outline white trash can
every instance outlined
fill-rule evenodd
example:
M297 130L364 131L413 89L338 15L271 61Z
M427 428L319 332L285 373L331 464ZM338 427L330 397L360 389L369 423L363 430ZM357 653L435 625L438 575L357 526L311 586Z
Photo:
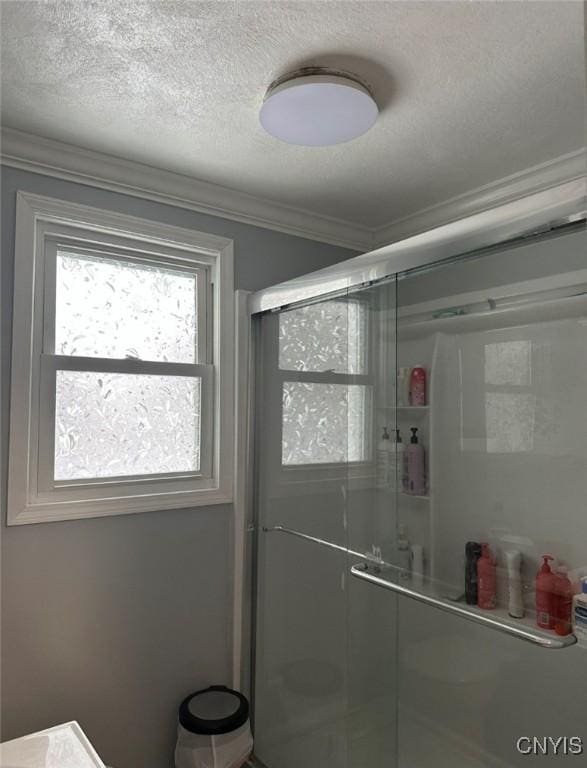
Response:
M188 696L180 705L179 712L178 736L175 754L175 768L241 768L252 753L253 743L249 719L249 705L247 699L240 693L223 686L212 686Z

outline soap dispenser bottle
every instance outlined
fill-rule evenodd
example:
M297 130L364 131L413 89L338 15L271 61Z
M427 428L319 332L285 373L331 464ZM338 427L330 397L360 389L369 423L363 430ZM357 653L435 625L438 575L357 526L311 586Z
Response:
M412 435L410 440L410 444L407 449L408 481L408 494L424 496L426 492L425 467L425 454L423 446L419 443L417 434L418 430L415 426L411 428Z
M554 587L554 575L549 564L554 558L549 555L543 555L543 563L537 574L536 581L536 614L537 626L546 629L554 629L554 606L555 602Z

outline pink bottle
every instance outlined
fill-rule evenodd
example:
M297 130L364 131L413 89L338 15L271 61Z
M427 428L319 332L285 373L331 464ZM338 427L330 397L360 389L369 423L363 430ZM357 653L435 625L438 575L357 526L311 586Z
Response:
M567 568L560 565L554 578L554 629L557 634L563 636L571 633L572 608L574 591L573 586L568 577Z
M555 597L554 593L555 579L549 564L549 560L555 559L549 555L543 555L544 562L538 572L536 579L536 611L537 625L542 628L547 629L553 629L555 622L554 617Z
M483 609L490 610L496 608L496 565L491 555L488 543L482 543L482 554L477 563L478 591L478 606Z
M417 366L412 369L410 376L409 395L410 405L422 407L426 405L426 372L424 366Z

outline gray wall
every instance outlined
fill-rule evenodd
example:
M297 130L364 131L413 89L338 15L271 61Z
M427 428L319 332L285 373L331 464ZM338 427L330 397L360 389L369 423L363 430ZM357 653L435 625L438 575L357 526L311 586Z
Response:
M229 237L235 240L235 287L255 290L356 255L351 251L206 215L12 169L2 169L2 401L2 740L9 739L74 718L80 722L104 760L117 768L168 768L172 763L177 704L187 693L209 683L231 683L231 582L232 576L231 505L5 528L15 205L16 190L24 190Z

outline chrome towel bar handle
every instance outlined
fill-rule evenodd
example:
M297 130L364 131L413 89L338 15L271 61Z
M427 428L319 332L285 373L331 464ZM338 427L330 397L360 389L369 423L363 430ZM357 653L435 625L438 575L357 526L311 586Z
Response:
M530 643L546 649L560 649L570 647L578 642L573 634L562 636L546 633L513 619L509 620L491 612L484 612L471 606L466 606L457 602L418 590L413 589L409 584L387 578L383 575L383 571L366 563L360 563L351 567L351 574L356 578L367 582L448 613Z
M263 533L282 533L333 550L359 558L363 561L351 567L350 572L352 576L408 598L443 611L546 649L561 649L570 647L578 643L574 634L559 636L542 631L525 622L500 615L499 611L485 611L436 594L425 588L413 589L409 582L402 582L399 577L401 569L394 565L370 556L369 553L359 552L339 544L280 525L262 528Z

